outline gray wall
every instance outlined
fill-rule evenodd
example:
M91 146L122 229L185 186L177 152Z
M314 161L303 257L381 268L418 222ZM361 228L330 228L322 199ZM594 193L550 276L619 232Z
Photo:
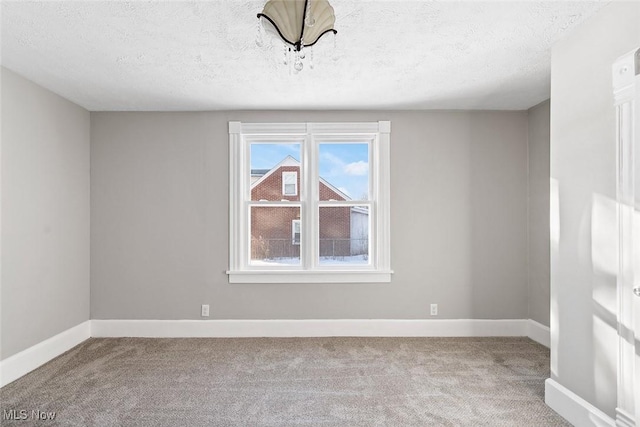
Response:
M91 113L91 312L94 319L198 319L201 303L211 304L211 318L226 319L379 318L428 318L429 303L439 303L440 318L527 318L527 112L394 112L214 112L192 113ZM391 284L229 284L224 272L228 267L228 120L253 121L392 121L391 161L392 175L392 268L396 271Z
M2 208L2 233L1 340L0 358L4 359L16 353L89 319L89 218L90 117L89 112L11 72L1 67L2 143L1 176Z
M616 404L617 337L615 319L616 298L615 291L615 246L616 225L615 218L616 174L615 113L612 94L611 69L616 58L640 46L640 2L615 2L610 4L555 45L552 51L551 103L551 176L558 188L557 194L552 191L552 208L556 200L560 209L552 209L552 228L560 231L551 235L551 324L552 338L551 361L552 377L562 385L613 417Z
M550 142L550 101L547 100L528 110L528 215L528 317L544 325L549 327L550 305L550 255L549 214L550 162L549 158Z

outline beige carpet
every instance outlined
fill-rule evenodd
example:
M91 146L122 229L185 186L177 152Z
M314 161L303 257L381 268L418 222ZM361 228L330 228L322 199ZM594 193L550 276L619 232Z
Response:
M123 338L119 339L90 339L26 376L0 389L0 415L6 419L7 411L27 411L26 421L1 421L0 425L129 426L495 426L569 426L543 402L544 381L549 375L549 350L526 338L369 338L155 339ZM33 410L56 413L54 421L36 421L31 418Z

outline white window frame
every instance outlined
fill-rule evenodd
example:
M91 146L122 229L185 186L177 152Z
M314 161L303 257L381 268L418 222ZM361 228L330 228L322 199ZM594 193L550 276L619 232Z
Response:
M390 137L391 125L389 121L357 123L245 123L231 121L229 125L229 168L230 174L229 197L230 206L229 239L230 250L228 275L230 283L371 283L390 282L392 274L390 258ZM250 198L250 148L252 143L301 143L301 149L299 201L259 202L275 206L299 205L301 209L301 264L292 266L251 266L250 261L250 205L255 203ZM318 223L318 214L320 206L337 204L351 206L367 205L371 213L369 240L369 264L320 265L317 255L319 238ZM369 142L370 192L368 201L319 201L317 196L320 182L318 159L319 143Z
M301 236L302 232L301 225L301 220L297 219L298 220L292 220L292 245L294 245L299 246L301 241ZM300 236L300 237L297 242L295 238L296 230L296 224L298 224L298 228Z
M293 171L284 171L282 174L282 195L290 197L299 195L298 194L298 183L297 185L298 176L297 172ZM294 192L291 194L287 194L286 191L285 176L290 176L293 175L294 177Z

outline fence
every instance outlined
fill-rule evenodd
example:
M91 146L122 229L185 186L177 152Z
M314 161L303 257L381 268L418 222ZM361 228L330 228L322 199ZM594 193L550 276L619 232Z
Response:
M270 239L258 238L252 238L251 251L251 259L265 259L296 258L300 258L300 246L292 244L292 239L284 238L274 238ZM345 257L368 254L368 238L353 239L349 238L331 238L329 239L320 239L319 244L319 254L320 258L340 259Z

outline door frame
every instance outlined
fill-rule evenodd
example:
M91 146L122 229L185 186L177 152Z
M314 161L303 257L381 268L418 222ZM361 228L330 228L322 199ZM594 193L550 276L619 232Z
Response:
M634 174L639 173L640 160L640 48L618 58L613 65L613 85L614 103L616 108L617 192L619 267L617 278L617 325L619 341L618 350L616 427L634 427L638 425L640 408L635 402L640 399L640 385L638 381L640 366L636 358L636 339L640 337L640 330L635 330L640 313L634 313L634 305L638 307L637 297L633 294L634 276L639 274L635 257L640 256L640 244L636 241L638 230L634 230L634 220L636 229L640 224L634 219L636 208L636 193L639 189L634 189L635 179Z

